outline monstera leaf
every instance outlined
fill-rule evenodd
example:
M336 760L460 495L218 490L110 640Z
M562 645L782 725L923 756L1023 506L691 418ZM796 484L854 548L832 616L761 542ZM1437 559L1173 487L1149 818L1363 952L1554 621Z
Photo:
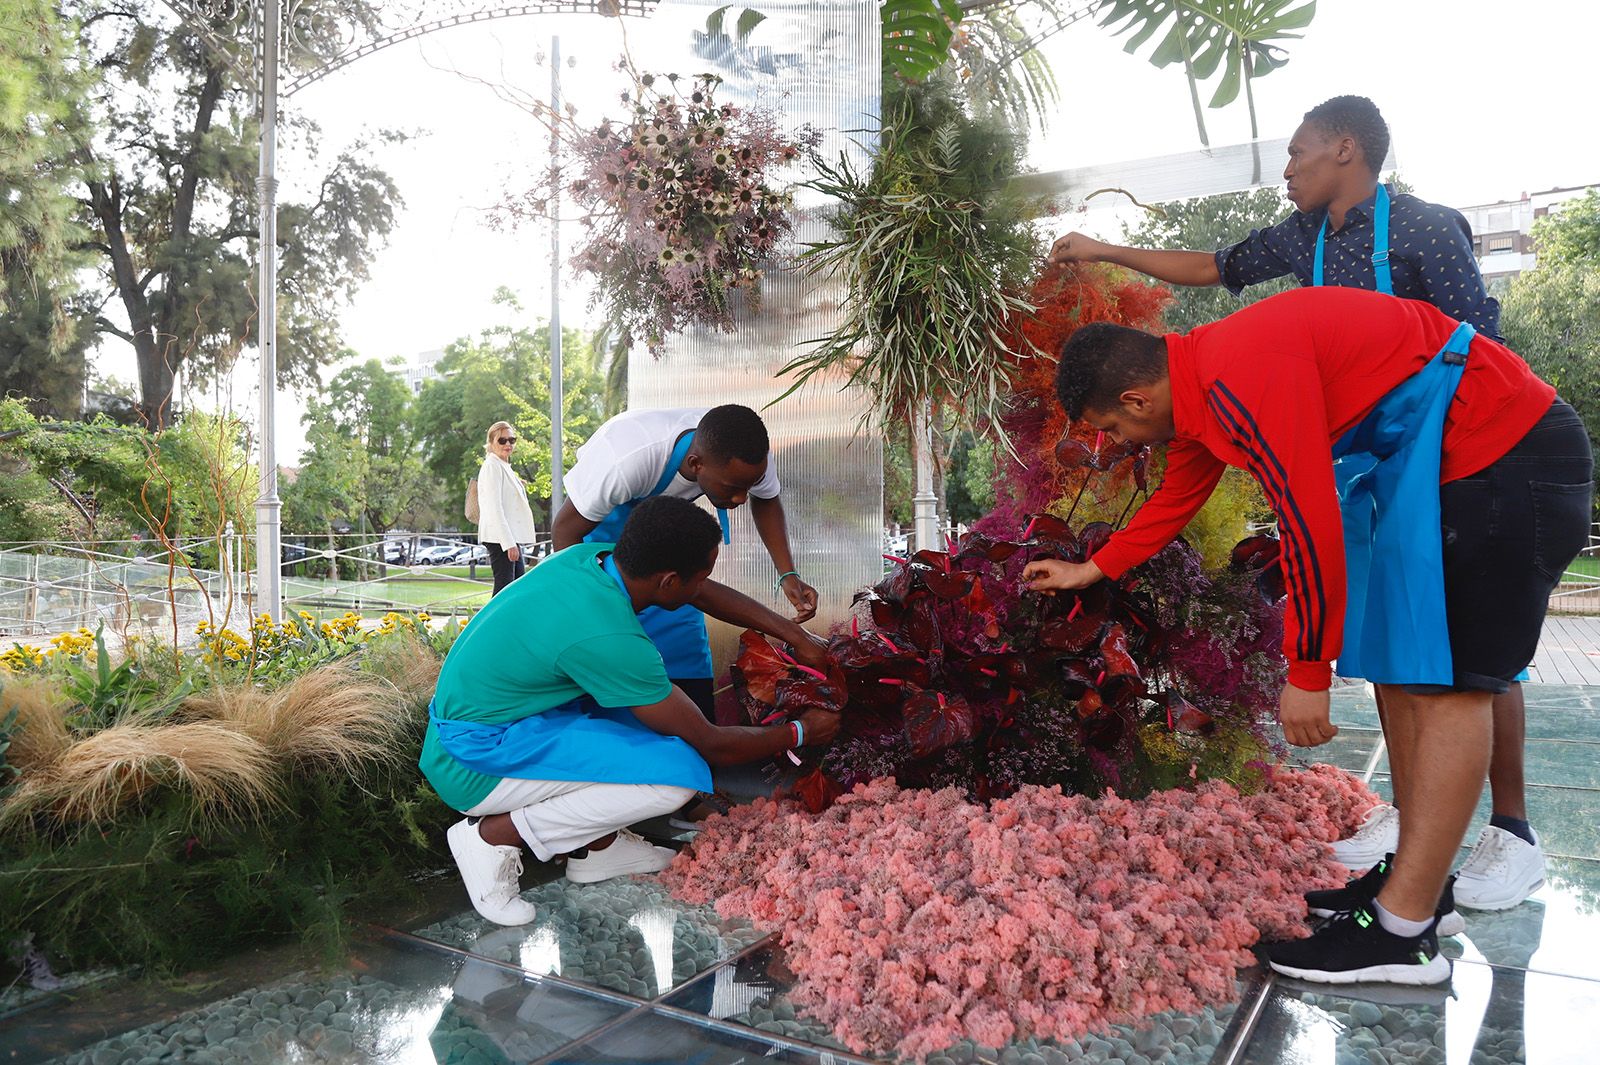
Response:
M1234 101L1243 85L1250 110L1253 137L1257 129L1251 82L1288 63L1287 53L1276 42L1297 39L1302 35L1293 31L1305 28L1315 16L1315 0L1294 6L1299 0L1105 0L1101 7L1106 13L1100 24L1118 34L1133 32L1124 51L1135 54L1153 35L1163 34L1148 60L1159 69L1182 61L1202 145L1209 145L1197 85L1223 71L1209 106L1217 109Z
M949 58L951 44L964 12L955 0L886 0L880 8L883 63L889 71L909 81L919 82L924 80Z

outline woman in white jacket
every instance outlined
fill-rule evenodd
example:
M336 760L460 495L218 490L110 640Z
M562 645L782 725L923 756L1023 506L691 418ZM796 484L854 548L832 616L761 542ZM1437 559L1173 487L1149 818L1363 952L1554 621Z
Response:
M491 426L486 434L485 457L476 478L479 509L479 542L485 546L490 557L496 594L526 571L520 545L534 543L536 534L527 491L509 463L517 438L515 429L508 422L498 421Z

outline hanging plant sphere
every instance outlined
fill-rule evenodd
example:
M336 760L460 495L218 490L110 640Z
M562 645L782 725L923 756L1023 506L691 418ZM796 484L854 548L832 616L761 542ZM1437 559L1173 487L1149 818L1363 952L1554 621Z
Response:
M577 169L565 190L587 213L585 238L572 263L597 281L595 303L605 306L608 316L659 357L668 336L694 323L729 332L733 330L732 292L742 291L748 304L758 300L760 279L792 228L790 195L772 184L774 172L817 144L821 136L808 126L790 134L781 129L776 112L760 106L736 107L714 101L720 78L704 74L691 80L645 76L629 123L606 123L573 137L567 147Z

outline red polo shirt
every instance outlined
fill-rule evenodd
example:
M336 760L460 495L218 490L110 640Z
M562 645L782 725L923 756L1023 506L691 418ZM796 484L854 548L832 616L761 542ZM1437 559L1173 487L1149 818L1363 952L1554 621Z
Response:
M1178 534L1210 496L1226 465L1244 467L1256 478L1278 518L1287 588L1284 646L1291 684L1306 690L1327 689L1341 644L1346 591L1343 536L1329 448L1398 384L1422 369L1442 347L1458 324L1429 304L1352 288L1321 287L1292 290L1253 304L1215 323L1166 337L1176 437L1168 447L1166 477L1126 528L1117 533L1092 559L1113 580L1156 553ZM1508 452L1549 409L1556 392L1506 346L1481 336L1475 338L1445 429L1440 483L1475 474Z

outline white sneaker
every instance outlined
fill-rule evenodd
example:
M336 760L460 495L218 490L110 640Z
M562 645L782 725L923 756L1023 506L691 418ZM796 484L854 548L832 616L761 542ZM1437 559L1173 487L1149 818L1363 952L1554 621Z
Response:
M519 896L522 867L520 847L496 846L483 839L476 824L464 818L447 830L447 839L474 908L485 919L501 925L512 926L526 924L536 917L536 907Z
M1505 910L1520 904L1545 882L1545 859L1535 832L1535 843L1530 844L1511 832L1489 825L1484 827L1468 859L1456 876L1455 897L1459 905L1478 910Z
M1398 810L1392 804L1382 803L1369 811L1359 829L1350 837L1333 843L1331 847L1335 859L1352 870L1373 866L1386 855L1397 850L1400 824Z
M625 829L620 829L611 845L601 850L590 849L585 858L569 858L566 864L566 878L576 883L592 883L630 874L658 872L668 867L678 854L671 848L658 846Z

